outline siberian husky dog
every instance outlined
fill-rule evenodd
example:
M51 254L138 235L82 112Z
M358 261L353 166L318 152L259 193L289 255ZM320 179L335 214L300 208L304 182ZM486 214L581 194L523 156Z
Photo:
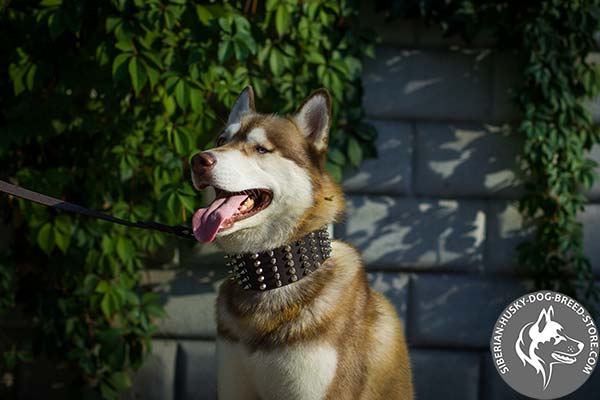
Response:
M412 399L413 394L410 362L401 324L392 305L382 296L369 287L359 254L353 247L340 241L330 241L325 227L340 217L344 209L343 194L325 170L331 112L329 94L322 89L315 92L303 103L295 114L287 116L267 115L255 112L253 88L247 87L234 104L225 127L217 139L215 148L199 153L192 158L192 180L198 190L210 189L212 202L193 216L193 228L196 239L206 243L214 241L227 255L231 277L221 285L217 300L217 393L221 400Z
M554 310L552 306L547 309L542 309L537 320L527 324L521 329L515 345L515 349L517 354L524 366L528 364L535 369L537 373L541 374L543 389L545 390L549 384L552 377L553 367L558 364L570 365L576 363L576 357L582 352L584 343L567 335L564 328L559 322L554 319Z

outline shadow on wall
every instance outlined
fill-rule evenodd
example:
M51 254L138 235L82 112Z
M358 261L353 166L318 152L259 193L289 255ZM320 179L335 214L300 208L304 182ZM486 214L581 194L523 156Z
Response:
M389 197L356 196L351 198L348 211L351 216L346 223L339 226L339 233L343 238L359 248L367 265L393 269L404 267L431 267L439 265L470 266L481 264L482 253L481 248L485 216L481 209L470 203L466 205L453 201L433 201L425 202L412 199L400 199Z
M364 104L368 116L395 118L413 118L455 120L491 120L493 108L492 94L493 54L491 50L457 48L435 52L409 49L400 49L388 46L378 46L376 59L365 61L365 72L363 76L365 89Z
M519 155L522 144L521 138L511 134L508 126L501 127L490 125L417 123L416 149L417 153L416 162L415 192L420 195L466 197L519 198L522 192L519 170Z
M357 246L362 252L367 264L379 268L427 268L447 266L457 269L483 269L485 241L493 239L499 250L508 253L503 256L492 255L493 264L505 262L505 269L515 266L513 246L527 236L527 231L522 227L520 216L515 210L514 202L523 192L518 170L518 156L521 140L509 134L508 128L488 125L422 122L412 123L389 121L374 121L379 133L378 144L380 150L379 159L366 161L361 169L348 177L344 183L345 191L349 193L347 219L337 226L336 235ZM412 151L406 151L403 147L412 144Z

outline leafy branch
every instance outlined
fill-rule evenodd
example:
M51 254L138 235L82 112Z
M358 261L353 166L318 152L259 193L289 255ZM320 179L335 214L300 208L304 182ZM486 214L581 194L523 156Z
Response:
M292 0L201 2L182 0L44 0L40 2L0 2L2 26L0 57L7 65L0 80L0 153L1 177L35 190L131 220L159 220L171 224L187 223L200 201L189 183L188 157L209 145L223 123L221 119L246 84L254 85L262 111L292 112L311 91L324 85L331 91L334 113L328 170L339 179L343 170L374 154L374 129L363 122L360 81L363 54L372 52L372 36L357 28L357 7L336 0L296 2ZM148 354L157 321L164 313L155 294L138 284L147 259L159 249L186 246L160 234L127 230L119 226L54 213L23 201L0 197L0 220L15 230L10 257L0 260L0 308L20 308L36 322L38 349L65 359L84 381L110 400L131 385L130 375Z

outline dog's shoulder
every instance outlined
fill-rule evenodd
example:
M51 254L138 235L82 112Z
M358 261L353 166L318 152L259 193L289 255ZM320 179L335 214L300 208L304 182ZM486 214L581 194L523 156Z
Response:
M334 257L332 257L332 262L338 265L346 268L352 271L356 271L357 269L361 269L363 265L360 253L355 247L348 243L340 240L332 240L332 245Z

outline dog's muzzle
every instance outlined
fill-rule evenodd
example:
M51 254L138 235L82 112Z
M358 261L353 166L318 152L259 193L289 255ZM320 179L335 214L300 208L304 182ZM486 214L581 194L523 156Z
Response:
M214 168L217 161L216 157L208 151L198 153L192 157L191 161L193 173L200 177L204 175Z

